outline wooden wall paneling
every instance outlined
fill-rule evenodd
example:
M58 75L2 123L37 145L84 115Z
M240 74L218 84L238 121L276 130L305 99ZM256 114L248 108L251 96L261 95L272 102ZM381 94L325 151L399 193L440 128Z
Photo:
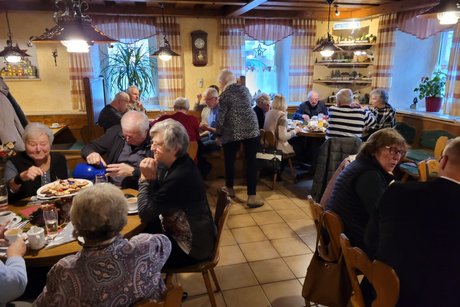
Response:
M58 123L67 125L72 133L76 140L82 141L80 131L86 124L86 114L70 114L48 115L27 115L29 122L40 122L44 124L49 126L53 123Z

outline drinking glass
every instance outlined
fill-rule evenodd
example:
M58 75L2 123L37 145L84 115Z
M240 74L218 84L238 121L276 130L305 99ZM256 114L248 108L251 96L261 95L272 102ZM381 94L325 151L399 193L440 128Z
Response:
M44 220L47 233L48 236L53 237L57 234L58 230L58 213L56 208L52 206L45 206L47 207L43 207L43 218Z
M1 183L0 181L0 211L2 211L2 209L6 210L8 205L8 188L7 184L2 181Z
M95 184L106 183L108 182L107 177L106 175L96 175L95 178Z

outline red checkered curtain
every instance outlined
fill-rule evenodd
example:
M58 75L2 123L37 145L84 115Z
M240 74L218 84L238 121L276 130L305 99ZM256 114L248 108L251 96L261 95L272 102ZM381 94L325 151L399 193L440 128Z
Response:
M374 71L372 81L372 89L381 88L388 90L390 89L392 77L393 54L395 43L395 35L397 19L397 13L389 14L380 16L377 37L376 51L374 57Z
M453 39L448 68L448 71L443 109L444 113L455 116L460 116L460 23L457 23L454 29Z
M124 16L109 15L105 16L93 16L93 24L100 30L110 37L118 40L123 39L124 42L131 43L154 36L157 32L157 26L155 18L151 17L131 16Z
M397 24L400 31L413 35L420 39L425 39L431 36L443 31L452 25L440 25L438 20L435 18L422 18L416 17L427 10L425 9L398 13L397 18Z
M293 20L292 23L293 32L292 37L291 54L289 72L289 98L290 102L300 102L306 100L308 91L312 89L313 82L314 56L313 49L315 45L316 25L316 21L312 20Z
M221 19L220 46L222 50L221 65L221 69L229 69L238 77L245 74L245 59L244 55L245 37L245 21L242 19Z
M255 40L261 41L266 45L274 44L283 39L291 35L293 31L292 28L292 20L256 19L249 19L245 21L245 31L247 35Z
M165 62L159 59L158 60L159 95L160 106L172 107L175 99L185 95L185 89L183 75L184 77L184 70L182 53L180 39L180 28L176 18L174 17L165 17L165 23L164 25L166 37L170 44L172 50L179 54L181 56L173 56L171 60ZM163 46L163 35L158 35L157 40L158 46ZM161 20L157 18L157 24L161 24Z
M84 92L83 77L92 77L93 73L91 62L90 53L69 53L69 71L70 79L71 93L72 109L80 111L85 111L86 109Z

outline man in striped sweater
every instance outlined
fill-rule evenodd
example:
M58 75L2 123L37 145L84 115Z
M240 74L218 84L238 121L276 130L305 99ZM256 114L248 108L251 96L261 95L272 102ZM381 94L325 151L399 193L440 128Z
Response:
M335 137L356 137L361 138L364 131L368 130L375 122L375 117L373 113L367 109L360 108L359 104L353 104L353 92L349 89L340 89L336 95L336 106L331 106L329 109L329 114L328 127L326 133L326 138Z

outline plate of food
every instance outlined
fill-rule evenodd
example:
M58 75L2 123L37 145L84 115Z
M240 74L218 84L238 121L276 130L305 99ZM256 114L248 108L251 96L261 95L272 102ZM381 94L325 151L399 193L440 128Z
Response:
M53 182L47 184L43 186L37 190L37 197L40 199L51 199L74 196L77 193L82 189L94 185L90 180L83 179L79 179L69 178L67 179L59 179Z

